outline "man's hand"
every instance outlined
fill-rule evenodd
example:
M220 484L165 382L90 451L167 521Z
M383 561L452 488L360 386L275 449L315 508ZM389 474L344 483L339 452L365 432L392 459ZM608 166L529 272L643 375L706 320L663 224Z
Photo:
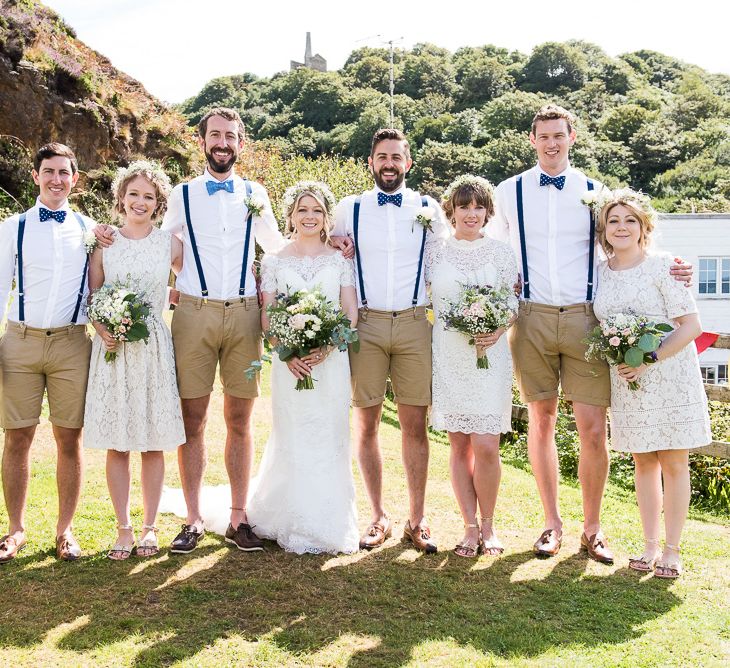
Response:
M521 294L523 285L522 278L520 274L518 274L517 281L514 285L513 288L515 296L519 298Z
M670 273L677 281L681 281L685 283L685 287L689 287L692 285L693 269L692 264L685 263L682 258L674 257L675 263L670 268Z
M113 244L114 240L115 228L111 226L103 224L93 227L93 232L96 237L99 244L102 248L108 248Z
M351 259L355 256L354 244L351 238L347 236L331 236L330 241L331 245L341 251L343 255L346 259Z

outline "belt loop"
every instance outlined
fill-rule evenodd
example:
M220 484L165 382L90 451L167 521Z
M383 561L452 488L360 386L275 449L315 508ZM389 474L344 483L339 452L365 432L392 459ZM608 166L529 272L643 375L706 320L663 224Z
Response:
M20 330L20 337L21 339L25 339L26 335L26 326L25 322L21 322L20 324L19 322Z
M586 314L586 315L590 315L591 309L591 302L588 302L588 301L584 303L584 310Z
M529 300L524 300L520 303L523 309L525 315L529 315L531 310L531 304Z
M367 306L360 309L360 320L367 322L368 312Z
M196 310L200 310L202 307L203 303L207 303L207 298L196 298L195 302L195 306Z

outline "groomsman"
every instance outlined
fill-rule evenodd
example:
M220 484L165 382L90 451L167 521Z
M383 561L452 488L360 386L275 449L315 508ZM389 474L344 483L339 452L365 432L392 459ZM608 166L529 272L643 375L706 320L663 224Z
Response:
M0 342L0 375L1 381L0 422L5 431L2 473L4 496L9 518L9 531L0 541L0 563L11 561L26 544L25 510L29 478L29 454L41 411L43 396L47 392L51 423L58 453L57 478L59 513L56 528L56 552L59 559L71 561L80 558L81 550L72 532L71 522L80 496L82 458L80 443L91 346L86 329L85 300L88 262L84 241L85 232L95 225L93 221L72 210L67 199L78 178L77 160L69 147L59 143L50 143L40 148L35 156L32 176L40 191L36 204L26 212L11 217L0 226L0 323L5 316L9 295L13 295L6 330Z
M562 520L558 505L559 468L555 438L559 386L572 405L581 445L579 471L583 500L584 520L581 544L595 561L612 564L614 558L600 526L600 510L609 468L606 434L606 407L610 405L610 380L608 367L603 361L586 361L584 337L597 323L593 310L597 258L593 216L580 199L590 189L600 190L603 186L570 165L569 152L576 138L575 121L568 111L554 104L541 108L533 119L530 140L537 154L538 165L499 184L495 194L496 214L486 229L489 235L511 244L521 264L523 287L519 315L510 337L515 373L521 396L528 406L528 451L545 515L545 528L533 547L539 557L557 556L562 542ZM690 281L692 267L672 269L678 280Z
M423 516L429 452L425 415L431 402L431 326L426 317L425 308L428 302L424 279L424 255L426 244L449 233L437 202L406 187L405 176L412 164L408 140L398 129L381 129L374 134L368 163L375 182L373 189L341 200L335 212L335 234L350 236L354 242L360 312L358 324L360 351L350 354L356 441L359 463L372 508L372 522L359 542L362 549L370 549L380 545L392 534L392 521L382 503L382 461L378 433L387 380L391 379L402 435L402 452L410 498L409 514L403 537L420 550L431 553L438 550ZM430 225L422 225L416 218L424 212L432 218Z

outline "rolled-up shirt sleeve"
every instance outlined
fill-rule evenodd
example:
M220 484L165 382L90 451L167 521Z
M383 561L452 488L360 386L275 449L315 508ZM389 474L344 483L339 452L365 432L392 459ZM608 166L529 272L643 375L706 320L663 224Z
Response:
M256 241L266 254L270 254L278 252L287 242L279 229L278 224L274 215L271 203L266 190L258 184L253 184L253 193L263 199L265 203L260 216L254 216L254 231Z

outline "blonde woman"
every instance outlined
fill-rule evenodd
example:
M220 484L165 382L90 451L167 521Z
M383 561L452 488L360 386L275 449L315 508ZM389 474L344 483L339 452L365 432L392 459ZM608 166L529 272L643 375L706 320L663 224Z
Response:
M118 524L117 539L107 555L112 560L125 560L135 551L135 538L130 516L130 452L140 452L144 515L141 538L135 553L142 558L152 556L159 551L155 524L164 478L164 451L172 451L185 441L170 333L162 318L170 267L178 271L182 265L182 244L178 239L156 227L155 222L164 212L170 187L169 179L158 165L140 160L118 171L113 187L115 210L122 224L116 233L115 244L106 248L97 247L91 257L89 269L89 286L92 293L106 282L121 281L135 291L141 291L152 306L147 322L150 333L148 343L118 343L102 323L93 322L97 334L93 342L85 411L84 444L86 448L107 450L107 481ZM106 351L117 351L116 359L109 363L104 360Z
M602 320L613 314L629 312L673 325L674 330L665 337L654 355L654 363L635 368L624 365L611 367L611 445L615 450L632 452L635 464L635 486L646 546L641 556L629 560L629 568L643 572L654 571L656 577L675 578L681 574L680 540L690 501L688 450L711 442L709 416L694 341L702 330L691 291L670 276L669 269L673 262L671 255L649 252L655 214L648 197L628 189L600 193L595 207L598 212L597 236L609 259L599 266L599 280L595 306L596 316ZM664 512L665 536L664 550L660 549L660 519L663 508ZM639 381L639 390L630 390L628 382Z

